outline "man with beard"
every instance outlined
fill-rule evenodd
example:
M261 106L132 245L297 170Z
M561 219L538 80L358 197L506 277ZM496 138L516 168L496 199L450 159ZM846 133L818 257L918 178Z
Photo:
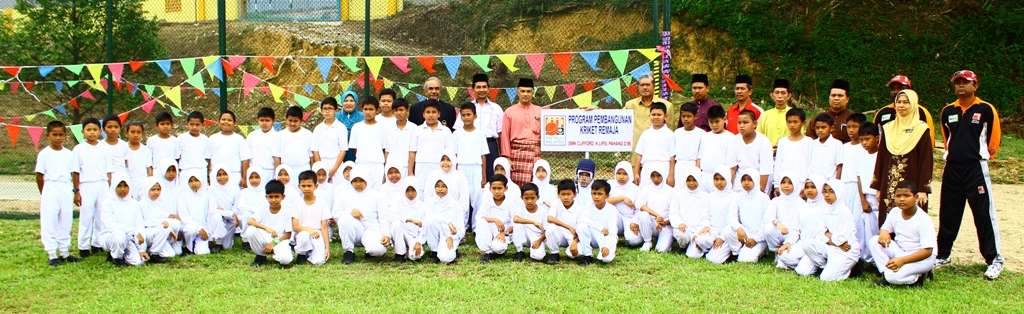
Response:
M848 117L854 113L846 108L850 98L849 93L850 85L848 81L837 79L832 82L829 97L830 109L822 113L830 115L834 121L834 126L830 135L844 144L850 142L851 139L846 128L846 124ZM818 139L813 127L808 128L805 134L813 139ZM812 127L816 121L811 121Z

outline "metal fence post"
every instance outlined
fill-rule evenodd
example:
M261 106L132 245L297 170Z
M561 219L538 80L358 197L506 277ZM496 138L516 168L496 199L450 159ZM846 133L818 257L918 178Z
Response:
M106 61L109 63L113 63L113 39L112 35L113 27L113 0L106 0L106 28L105 32L106 42ZM107 90L107 115L113 114L113 79L112 72L108 71L107 76L108 85L104 86Z
M364 31L364 57L370 57L370 10L371 0L365 0ZM364 78L365 84L363 99L367 99L370 95L371 83L370 85L371 74L368 66L366 66ZM364 63L365 65L365 58Z
M227 54L226 49L226 0L218 0L217 6L218 8L218 40L219 52L221 61L225 59ZM219 104L221 113L227 111L227 76L225 67L222 62L221 69L221 75L222 79L219 85L220 91Z

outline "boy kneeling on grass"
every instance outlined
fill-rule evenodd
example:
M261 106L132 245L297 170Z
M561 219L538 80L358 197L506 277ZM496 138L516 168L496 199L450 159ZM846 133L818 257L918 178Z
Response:
M476 244L483 254L481 258L481 263L487 263L492 259L502 256L508 248L509 241L514 231L512 215L517 206L517 198L507 198L506 187L507 179L504 175L496 174L489 178L491 196L481 195L480 206L477 210L475 219L476 233Z
M292 211L290 206L281 206L285 196L285 185L278 180L271 180L265 187L266 198L268 206L256 209L247 222L248 226L242 235L256 255L250 266L256 267L264 264L267 260L267 254L273 254L274 260L283 265L289 265L293 260L293 255L291 247L292 227Z
M539 203L539 197L540 193L537 185L533 183L527 183L522 186L522 203L520 203L513 218L515 225L513 235L516 252L512 261L519 262L524 260L525 254L523 251L523 246L529 246L530 250L530 257L535 260L542 261L546 255L544 244L546 240L545 235L546 224L549 208L543 204Z
M559 182L557 186L560 202L550 210L547 220L549 224L545 231L546 243L550 252L545 259L546 264L553 265L559 261L559 252L562 247L566 247L566 256L573 259L582 255L589 257L592 253L589 247L590 241L588 232L577 232L578 221L584 208L583 202L576 202L576 185L572 180L566 179ZM589 259L581 259L580 265L589 264Z
M935 248L937 244L933 222L925 212L917 206L917 199L918 187L913 181L905 180L897 184L894 196L896 206L900 211L901 215L888 215L878 234L869 240L869 249L878 269L882 273L884 278L875 283L881 285L902 285L923 286L925 276L934 266L936 259L936 253ZM897 234L893 238L892 233Z

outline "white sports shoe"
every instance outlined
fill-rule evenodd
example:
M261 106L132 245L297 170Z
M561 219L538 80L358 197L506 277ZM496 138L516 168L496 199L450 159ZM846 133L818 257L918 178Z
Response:
M951 264L951 259L949 258L944 258L946 259L941 258L937 258L934 265L934 268L939 268L945 266L947 266Z
M988 267L985 273L984 274L986 278L990 280L994 280L998 278L1000 275L1003 269L1003 264L1001 263L993 263L988 266Z
M645 243L641 246L640 251L645 251L643 252L650 251L653 245L652 246L652 242L643 242Z

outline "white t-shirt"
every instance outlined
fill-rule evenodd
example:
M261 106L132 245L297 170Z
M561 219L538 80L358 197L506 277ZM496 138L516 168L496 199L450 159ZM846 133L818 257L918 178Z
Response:
M643 132L637 142L635 152L640 155L642 155L641 164L646 164L650 162L668 162L671 157L675 155L675 143L674 134L667 126L663 126L659 129L656 129L652 126Z
M700 167L704 173L714 172L717 167L726 164L726 160L729 153L730 142L737 136L723 129L722 133L707 132L702 138L698 154L698 158L701 162Z
M201 134L194 138L189 132L178 135L178 143L181 151L181 155L179 164L181 169L203 169L204 172L208 168L207 161L212 155L209 138L205 135Z
M513 218L517 216L524 219L531 220L541 223L543 225L547 225L547 220L549 208L543 204L538 201L536 210L534 213L530 213L522 202L519 202L516 209L515 209Z
M304 199L300 198L291 203L292 209L292 218L297 218L300 226L307 227L319 230L321 226L321 222L331 218L331 213L327 205L322 201L318 199L311 205L307 204Z
M757 169L761 175L768 175L773 173L774 166L773 151L773 147L770 141L766 136L759 132L755 132L755 138L751 143L747 144L741 135L736 135L729 145L726 165L730 167L739 166L738 173L744 169L751 168Z
M256 211L251 217L261 224L266 226L276 231L279 237L285 235L283 233L292 232L292 224L293 212L289 205L285 204L281 204L281 208L277 214L271 213L269 207L263 207Z
M504 112L501 106L489 100L485 104L481 105L474 100L473 102L476 106L476 113L477 117L473 124L477 129L483 131L485 138L493 138L497 139L500 132L502 132L502 128ZM464 124L460 118L458 118L454 126L454 130L459 130L463 128Z
M158 165L162 159L167 159L178 160L182 154L179 146L177 137L171 136L166 139L160 138L159 135L153 135L147 139L146 144L150 151L152 156L152 165Z
M926 248L933 248L932 256L937 255L937 240L933 222L931 218L922 210L918 208L914 215L909 219L903 219L902 210L895 206L890 212L881 228L883 230L896 234L893 240L906 252L914 252Z
M281 159L281 164L287 164L296 173L291 175L297 178L297 174L310 169L310 157L312 157L312 147L313 135L311 131L300 127L296 133L286 129L277 132L277 145L272 155Z
M826 178L826 180L833 180L837 175L835 171L838 164L843 164L843 143L829 136L823 144L820 140L813 140L811 147L811 154L809 167L810 169L810 175L819 175Z
M640 212L641 207L646 206L667 220L669 217L669 205L675 192L674 189L666 184L663 183L657 186L653 184L647 185L646 187L642 188L634 204L637 212Z
M211 165L224 164L229 172L241 172L241 162L252 158L249 145L242 136L236 133L228 135L218 132L217 134L211 135L209 139L211 144Z
M259 169L268 169L272 171L274 168L274 153L275 149L278 145L277 136L278 132L271 128L269 132L263 132L262 129L251 132L247 135L246 142L248 143L251 155L250 167L255 167Z
M364 121L353 125L351 138L349 142L349 148L356 149L356 164L371 164L375 163L382 164L385 162L384 155L384 151L386 140L385 125L379 122L372 124L368 124Z
M548 212L549 217L551 217L565 224L574 228L578 228L578 223L579 217L582 213L586 205L584 202L574 201L573 205L566 209L562 203L552 204L554 206ZM551 224L552 229L556 227L555 225Z
M319 153L321 159L328 159L332 160L337 159L342 150L348 151L348 131L344 124L335 120L331 125L327 125L326 122L322 122L316 126L313 132L313 138L311 150ZM328 165L328 167L333 167L333 165Z
M496 205L494 200L493 195L481 195L480 204L481 204L480 208L475 214L476 225L482 226L491 223L484 220L484 217L497 219L503 223L508 228L513 222L513 215L517 208L526 206L519 204L520 200L515 198L510 195L506 194L506 198L501 205Z
M865 150L861 160L856 163L857 167L856 175L860 177L862 189L862 192L867 195L875 195L877 191L874 189L870 188L873 178L875 168L877 152L873 153L868 153Z
M385 150L388 154L386 162L397 165L405 168L408 164L409 150L411 146L419 127L411 122L408 122L403 129L399 129L396 123L387 126L386 137Z
M409 151L413 152L417 152L415 162L426 163L439 163L441 156L441 152L446 149L454 149L453 137L451 131L443 125L438 124L436 129L432 130L425 124L420 126L410 146ZM422 152L417 148L423 147Z
M700 128L694 127L693 130L687 131L681 127L674 131L674 153L677 169L686 169L687 167L696 165L696 161L699 156L699 149L703 137L707 132Z
M841 149L842 153L841 162L844 165L841 174L841 179L844 183L857 181L857 174L858 164L867 161L864 159L868 152L859 144L853 144L851 142L842 145Z
M133 150L129 147L126 152L127 169L130 178L133 180L144 178L149 176L148 169L149 167L153 167L152 160L152 155L150 149L145 145L141 144L137 150Z
M472 132L465 131L464 129L456 129L452 135L458 164L473 165L482 165L480 157L488 154L489 150L486 142L486 138L481 130L477 129Z
M110 173L110 164L107 152L102 149L98 142L96 146L83 142L75 146L73 152L77 161L78 168L71 171L80 173L79 179L81 183L105 181L109 180L107 175Z
M389 126L395 124L397 118L393 116L391 117L385 117L381 115L378 114L375 118L376 121L385 125L385 126Z
M100 140L100 143L104 144L102 147L107 150L107 154L110 159L110 172L113 173L122 172L127 173L127 168L126 159L128 147L126 142L119 139L117 139L117 143L112 145L108 143L104 140Z
M79 166L78 160L70 149L64 148L60 150L54 150L48 145L41 150L37 156L35 168L34 172L43 174L45 181L56 182L70 183L72 179L72 172L79 172Z
M779 138L776 155L773 180L775 186L781 186L782 173L788 172L797 177L797 180L805 180L809 175L808 166L810 163L811 146L814 140L806 136L797 141L792 141L787 137ZM803 186L798 182L793 182L798 186Z

